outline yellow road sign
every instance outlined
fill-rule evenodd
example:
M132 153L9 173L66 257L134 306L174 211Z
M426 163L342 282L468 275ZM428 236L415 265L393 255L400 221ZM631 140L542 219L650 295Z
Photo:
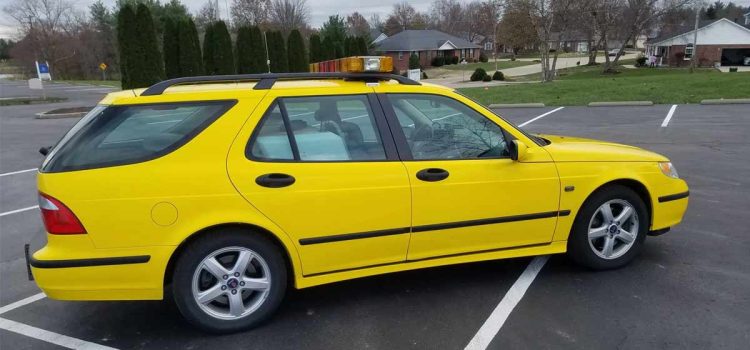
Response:
M99 66L100 70L106 70L108 66L104 63L102 61Z

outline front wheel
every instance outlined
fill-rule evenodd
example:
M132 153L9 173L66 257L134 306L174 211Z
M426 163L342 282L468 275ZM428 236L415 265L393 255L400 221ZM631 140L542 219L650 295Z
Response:
M185 249L177 262L173 277L173 293L176 305L185 318L192 324L204 330L215 333L228 333L248 329L256 326L270 317L279 305L285 293L287 277L283 258L274 244L264 237L252 233L237 231L227 231L208 234L198 239Z
M646 207L642 199L632 190L623 186L610 186L601 189L594 193L584 204L575 220L571 234L568 241L568 255L576 262L587 267L600 270L617 268L625 265L641 252L650 221Z

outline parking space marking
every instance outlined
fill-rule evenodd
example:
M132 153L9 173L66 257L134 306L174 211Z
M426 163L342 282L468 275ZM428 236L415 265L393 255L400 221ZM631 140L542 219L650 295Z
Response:
M518 279L511 287L503 298L465 348L465 350L482 350L486 349L499 331L515 307L520 301L527 290L549 258L549 256L536 256L529 264Z
M115 350L115 348L105 346L45 330L18 322L2 318L0 318L0 328L5 330L29 337L71 349L92 350Z
M661 127L667 127L670 121L673 116L676 109L678 105L674 104L676 105L672 105L667 115L661 125Z
M37 209L40 207L37 205L35 206L24 208L18 209L6 212L0 213L0 217L13 214L27 211L35 209Z
M531 120L525 122L517 126L519 127L523 127L533 122L546 116L556 112L560 110L564 109L564 107L560 107L553 110L549 111L531 119Z
M29 304L42 299L47 296L42 292L39 293L26 298L7 305L0 308L0 315L15 309Z
M17 171L5 173L0 174L0 177L8 176L18 174L34 171L36 171L39 169L37 168L32 168L34 169L29 169Z

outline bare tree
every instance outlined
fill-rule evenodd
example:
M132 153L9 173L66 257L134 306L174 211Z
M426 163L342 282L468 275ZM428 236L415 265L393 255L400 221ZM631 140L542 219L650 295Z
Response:
M347 16L346 21L347 31L349 35L358 36L363 36L365 37L369 35L370 25L366 19L360 13L355 11L351 15Z
M308 20L310 15L310 11L305 0L273 0L269 12L271 24L284 33L284 35L288 35L291 30L305 28L308 26Z
M508 1L498 28L498 44L502 44L507 48L511 49L514 56L518 54L522 49L536 46L538 42L538 37L531 20L529 7L527 2L523 1Z
M71 38L75 38L80 25L83 21L83 15L75 10L73 2L66 0L10 0L12 1L2 9L5 13L16 21L21 33L23 44L32 51L35 59L49 61L53 64L69 59L75 56L77 52L73 46L69 44Z
M379 14L375 13L375 14L371 15L369 22L369 23L372 28L377 30L381 32L384 32L385 24L382 20ZM372 38L370 39L374 39L376 38Z
M537 34L541 61L542 75L542 82L550 82L554 80L556 72L556 66L560 45L562 41L567 35L570 28L572 13L571 14L572 5L576 0L527 0L527 5L529 9L531 22Z
M462 5L456 0L435 0L431 5L430 14L432 23L438 30L452 34L457 34L462 28L465 23L461 23L467 19L464 16Z
M210 0L202 6L198 12L195 17L195 23L196 27L199 32L203 32L208 25L219 20L220 18L219 10L213 0Z
M610 60L609 56L605 56L606 61L603 68L603 73L608 73L613 72L628 43L654 23L657 19L675 9L683 7L695 0L626 0L621 2L613 0L600 0L606 3L613 2L613 5L607 5L603 11L597 11L598 23L601 25L599 29L605 37L609 34L604 31L610 28L610 24L620 22L615 26L621 34L618 39L622 41L616 47L618 51L614 58ZM609 47L608 39L604 39L603 43L606 51Z
M411 29L425 29L429 26L430 18L425 14L417 12L414 7L407 2L402 2L400 3L394 4L393 9L386 21L384 25L384 32L388 35L392 35L404 30Z
M237 26L250 25L262 26L267 22L269 9L271 5L271 0L232 0L232 3L230 7L230 11L233 23Z

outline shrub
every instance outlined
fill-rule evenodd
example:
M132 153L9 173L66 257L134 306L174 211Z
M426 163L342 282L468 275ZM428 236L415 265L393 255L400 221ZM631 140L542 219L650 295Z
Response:
M482 79L482 81L487 82L491 81L492 79L489 75L485 75Z
M640 55L636 58L636 66L638 67L642 67L646 65L646 60L648 59L644 56Z
M419 69L420 67L419 56L413 53L412 53L409 58L409 65L408 63L409 69Z
M424 79L428 79L428 74L427 76L426 72L422 71L421 74L422 72L421 78Z
M477 68L472 74L470 77L470 80L473 81L482 81L485 77L489 77L488 76L485 70L481 68Z
M459 57L457 56L453 56L450 58L451 64L458 64L459 62Z
M484 63L488 62L488 58L486 54L482 52L479 57L479 61Z
M431 64L432 66L437 67L443 66L445 64L445 60L444 57L436 57L432 59Z
M500 71L495 71L495 72L492 77L492 80L496 80L501 81L505 80L504 74Z

